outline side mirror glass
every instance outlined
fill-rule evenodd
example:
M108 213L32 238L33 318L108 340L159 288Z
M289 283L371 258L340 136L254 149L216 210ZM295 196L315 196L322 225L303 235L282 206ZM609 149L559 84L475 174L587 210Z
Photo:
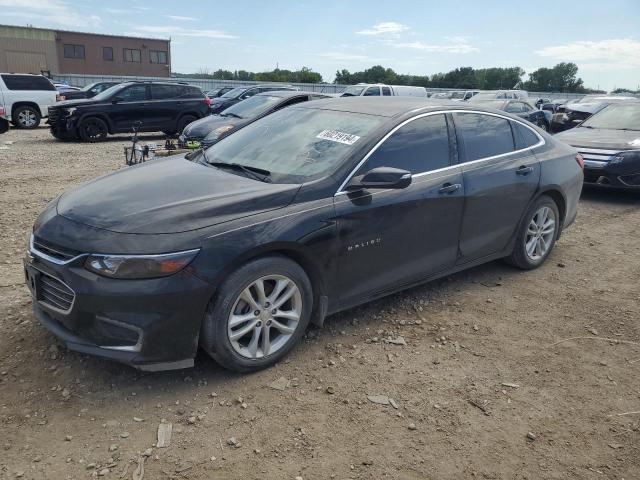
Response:
M354 176L345 188L348 191L355 191L368 188L373 189L379 188L382 189L402 189L407 187L411 184L412 178L412 174L408 171L391 167L378 167L369 171L363 175Z

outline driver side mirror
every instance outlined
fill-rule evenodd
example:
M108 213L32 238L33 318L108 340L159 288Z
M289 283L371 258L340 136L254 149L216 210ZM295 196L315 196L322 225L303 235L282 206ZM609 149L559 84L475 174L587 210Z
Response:
M412 174L408 171L391 167L377 167L364 174L352 178L350 182L345 186L345 190L350 191L355 191L369 188L392 189L402 189L408 187L412 181Z

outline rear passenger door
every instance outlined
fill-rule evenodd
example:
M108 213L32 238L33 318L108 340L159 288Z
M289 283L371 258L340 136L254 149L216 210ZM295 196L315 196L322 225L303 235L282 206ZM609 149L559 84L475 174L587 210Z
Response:
M465 263L503 251L513 235L524 212L538 187L540 175L540 164L529 148L540 140L532 130L520 123L492 114L470 113L453 113L457 133L459 157L463 173L465 192L465 206L460 237L460 263ZM520 129L528 133L528 143L524 141Z
M178 99L180 90L180 86L176 85L156 84L151 84L151 100L148 106L150 120L155 128L169 130L175 126L180 111L179 104L180 100Z
M334 199L340 248L339 263L340 267L339 281L344 303L349 303L353 300L374 297L452 267L456 261L460 224L464 200L461 169L452 164L448 124L444 114L435 114L416 118L401 126L371 153L354 175L361 175L377 167L394 167L412 172L412 183L404 189L369 189L356 192L338 192Z

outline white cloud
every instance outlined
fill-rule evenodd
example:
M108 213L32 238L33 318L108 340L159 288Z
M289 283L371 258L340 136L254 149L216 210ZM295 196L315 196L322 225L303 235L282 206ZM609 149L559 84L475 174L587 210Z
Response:
M136 31L135 34L143 36L151 34L155 35L183 37L195 37L219 39L234 39L238 37L219 30L199 29L187 29L176 26L141 26L139 25L135 27Z
M447 44L429 44L421 41L392 43L391 45L398 48L409 49L432 53L470 54L471 53L478 52L480 49L468 43L467 39L462 37L450 37L451 42Z
M375 25L370 29L367 29L355 32L355 33L359 35L374 36L390 36L397 35L410 29L411 28L407 26L396 22L382 22Z
M186 16L172 15L164 15L164 17L175 21L196 21L197 19L193 17Z
M605 68L627 68L640 67L640 42L628 38L626 39L612 39L597 41L575 41L562 45L546 47L535 52L537 54L541 56L551 58L560 61L568 61L578 63L580 67Z
M0 7L3 17L26 18L30 24L35 20L57 24L69 27L95 27L101 23L101 18L96 15L84 15L78 12L77 9L71 6L62 0L0 0Z

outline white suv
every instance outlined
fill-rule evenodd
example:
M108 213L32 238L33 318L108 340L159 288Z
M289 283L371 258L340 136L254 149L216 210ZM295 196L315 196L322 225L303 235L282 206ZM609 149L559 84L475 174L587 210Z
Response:
M41 118L48 116L48 108L59 99L58 92L50 80L41 75L0 73L0 104L4 105L7 119L17 128L29 129L36 128L40 123Z

